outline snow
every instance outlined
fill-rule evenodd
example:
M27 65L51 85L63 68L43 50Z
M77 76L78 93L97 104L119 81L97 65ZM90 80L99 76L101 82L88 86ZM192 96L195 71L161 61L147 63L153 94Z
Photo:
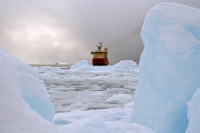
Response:
M57 133L56 129L49 121L53 120L55 110L53 105L51 102L45 86L38 78L38 73L29 66L16 58L0 46L0 63L1 61L0 70L0 110L0 132L5 133L12 132L19 133L42 133L46 132L51 133Z
M110 66L101 66L101 67L89 65L89 63L85 60L83 60L71 66L70 70L77 70L92 71L108 71L119 72L123 72L132 71L138 68L137 62L136 64L134 61L130 60L123 60L118 63L114 64L116 65Z
M188 113L187 115L189 122L187 129L185 133L196 133L200 132L199 122L200 118L200 88L198 89L197 89L195 93L194 92L193 96L189 102L187 102L188 109Z
M141 35L145 46L140 60L139 71L140 69L139 81L134 98L134 106L131 118L131 123L136 123L152 129L153 130L158 133L183 133L186 131L195 133L200 131L192 131L197 129L195 117L199 118L196 112L198 110L198 106L192 103L198 103L198 99L194 97L188 104L188 111L186 104L192 97L196 89L200 87L200 59L199 61L200 53L200 15L200 10L192 7L171 3L161 3L152 8L147 14L142 28ZM188 118L186 117L188 112Z
M127 103L133 101L133 97L129 94L118 94L116 95L111 95L113 96L105 101L105 102L110 103L116 103L114 104L121 103Z

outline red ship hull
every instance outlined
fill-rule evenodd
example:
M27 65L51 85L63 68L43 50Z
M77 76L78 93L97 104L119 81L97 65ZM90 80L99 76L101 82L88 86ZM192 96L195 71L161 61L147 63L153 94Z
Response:
M106 59L102 58L93 58L92 63L93 61L93 65L108 65L109 63L110 62Z

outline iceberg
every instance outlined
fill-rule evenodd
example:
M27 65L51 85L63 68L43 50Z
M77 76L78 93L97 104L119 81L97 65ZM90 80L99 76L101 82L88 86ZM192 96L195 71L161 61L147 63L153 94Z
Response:
M80 61L77 63L71 66L70 70L85 70L86 71L93 70L93 66L92 65L88 65L90 64L85 60L81 60L83 61Z
M100 66L95 66L89 65L89 63L85 60L83 60L71 66L70 70L75 70L90 71L108 71L119 72L123 72L132 71L138 68L137 62L136 64L134 61L130 60L123 60L118 63L117 63L112 66L104 66L98 67Z
M179 4L171 3L159 3L146 14L146 18L141 31L141 36L145 47L141 55L139 68L140 72L139 79L140 79L136 90L133 110L130 122L139 124L149 128L158 133L184 133L187 128L193 127L192 124L193 118L191 118L191 114L195 113L189 108L193 108L190 102L188 103L189 109L189 113L186 103L192 98L193 94L200 86L200 20L200 11L199 9ZM190 117L188 122L187 114ZM191 125L187 126L190 120Z
M120 62L115 64L112 66L109 67L111 68L107 67L107 69L111 69L109 70L116 72L131 71L137 69L138 67L137 63L131 60L124 60L120 61Z
M111 95L113 96L108 99L104 101L107 103L114 104L125 103L132 102L133 101L133 97L129 94L118 94L116 95Z
M1 61L0 70L0 124L0 132L5 133L11 132L30 133L56 133L57 131L55 127L49 122L53 119L55 112L54 107L50 100L46 87L43 82L39 80L37 72L32 68L26 64L17 59L4 49L0 46L0 63Z
M188 109L188 113L187 115L189 122L187 129L185 133L199 133L200 131L199 121L200 119L200 87L193 95L193 96L189 102L187 102Z

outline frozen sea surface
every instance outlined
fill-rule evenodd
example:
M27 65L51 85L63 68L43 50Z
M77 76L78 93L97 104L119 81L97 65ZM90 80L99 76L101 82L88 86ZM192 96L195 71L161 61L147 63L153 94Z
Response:
M113 108L120 108L130 102L133 102L133 98L135 90L138 80L139 71L137 70L124 72L120 72L102 71L101 72L97 71L89 71L73 70L69 70L70 66L55 67L47 66L33 66L39 72L40 78L46 85L52 101L55 105L56 113L67 112L78 110L83 110L81 111L90 110L102 109Z

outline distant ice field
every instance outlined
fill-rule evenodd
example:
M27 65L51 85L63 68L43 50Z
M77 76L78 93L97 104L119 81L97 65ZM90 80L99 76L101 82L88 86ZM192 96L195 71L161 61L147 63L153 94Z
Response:
M33 68L39 72L39 77L44 83L47 87L51 100L55 107L56 113L67 112L78 110L83 110L81 111L90 110L102 109L113 108L120 108L125 106L128 102L133 102L133 98L138 80L139 70L123 72L101 71L91 71L73 70L69 70L70 66L57 66L59 67L51 66L33 66Z

